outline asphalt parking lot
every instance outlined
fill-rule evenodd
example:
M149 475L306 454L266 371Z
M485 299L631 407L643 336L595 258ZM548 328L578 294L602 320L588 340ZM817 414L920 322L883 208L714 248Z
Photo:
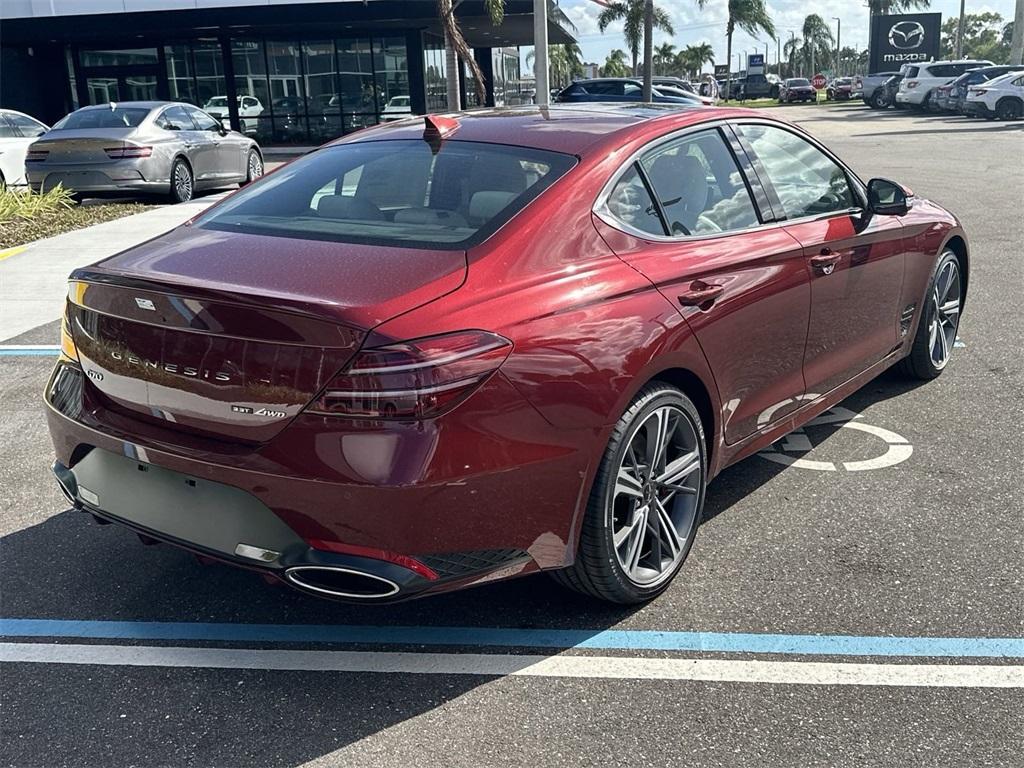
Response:
M125 529L97 525L65 507L48 470L52 456L39 396L53 362L49 357L0 356L0 488L0 624L7 646L34 658L0 666L0 764L16 766L480 766L484 765L917 766L1023 766L1024 486L1021 455L1024 400L1020 189L1024 171L1024 122L999 123L871 110L852 104L772 110L802 123L863 175L897 179L958 213L972 242L972 272L958 348L949 369L935 383L909 385L892 372L882 375L815 425L728 470L710 486L704 522L692 554L668 593L641 609L611 608L562 591L542 576L389 607L349 606L317 601L226 567L205 567L171 547L144 547ZM53 344L58 337L55 321L0 344ZM708 674L675 674L678 664L699 664Z

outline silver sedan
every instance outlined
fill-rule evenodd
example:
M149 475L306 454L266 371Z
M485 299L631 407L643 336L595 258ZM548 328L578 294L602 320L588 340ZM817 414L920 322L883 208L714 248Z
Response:
M182 103L146 101L113 103L82 108L66 116L39 140L29 147L26 158L26 172L31 189L37 192L54 188L59 184L80 196L140 193L169 195L173 202L189 201L196 191L250 181L262 175L264 166L261 150L254 140L240 133L227 130L216 119L194 106Z

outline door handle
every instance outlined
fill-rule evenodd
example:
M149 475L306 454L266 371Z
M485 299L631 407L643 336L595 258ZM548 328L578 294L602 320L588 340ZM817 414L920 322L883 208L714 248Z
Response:
M820 270L823 275L831 275L836 266L842 258L842 254L835 252L828 248L823 248L819 255L811 257L810 263L813 268Z
M725 291L724 286L704 283L698 280L693 282L688 289L682 292L678 297L679 303L683 306L694 306L703 307L703 305L710 305Z

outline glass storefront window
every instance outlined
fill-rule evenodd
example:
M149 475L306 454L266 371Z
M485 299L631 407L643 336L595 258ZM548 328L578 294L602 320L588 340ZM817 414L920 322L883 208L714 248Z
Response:
M338 56L339 82L342 114L358 113L376 113L378 109L376 101L371 44L370 39L344 39L336 41Z
M225 117L227 115L226 104L226 86L221 46L217 40L209 39L199 39L192 44L195 65L196 97L196 104L207 111L211 111L211 102L216 99L223 100Z
M378 100L378 109L383 111L385 117L400 117L410 114L409 101L410 90L405 38L379 38L374 40L374 63Z
M448 110L446 75L446 60L443 40L437 37L424 34L424 62L427 112L443 112Z
M240 124L244 133L254 136L260 143L271 143L273 139L273 128L270 109L271 99L267 71L264 44L262 40L250 40L232 39L231 48Z
M81 63L83 67L107 66L154 65L158 63L158 50L154 48L120 49L97 49L81 51Z
M279 143L291 143L302 142L307 138L305 92L301 75L301 47L295 42L267 41L266 45L271 99L270 110L273 117L273 140Z
M191 55L190 46L186 44L165 46L165 57L169 97L172 101L179 101L199 105L197 98L194 74L191 62Z
M305 91L307 95L307 111L310 140L319 143L342 134L340 102L337 89L337 74L334 45L333 41L308 41L303 44L303 60L305 75Z

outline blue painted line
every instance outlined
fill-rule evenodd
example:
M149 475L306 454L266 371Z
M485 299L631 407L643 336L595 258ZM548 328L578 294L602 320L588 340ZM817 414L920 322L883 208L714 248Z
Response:
M83 621L0 618L0 636L79 639L315 643L423 645L647 650L774 654L900 657L961 657L1024 658L1024 638L891 637L873 636L764 634L631 630L576 630L416 626L283 625L269 624L193 623L109 621Z
M37 348L5 349L0 349L0 356L8 357L29 356L57 356L59 353L59 347L39 347Z

